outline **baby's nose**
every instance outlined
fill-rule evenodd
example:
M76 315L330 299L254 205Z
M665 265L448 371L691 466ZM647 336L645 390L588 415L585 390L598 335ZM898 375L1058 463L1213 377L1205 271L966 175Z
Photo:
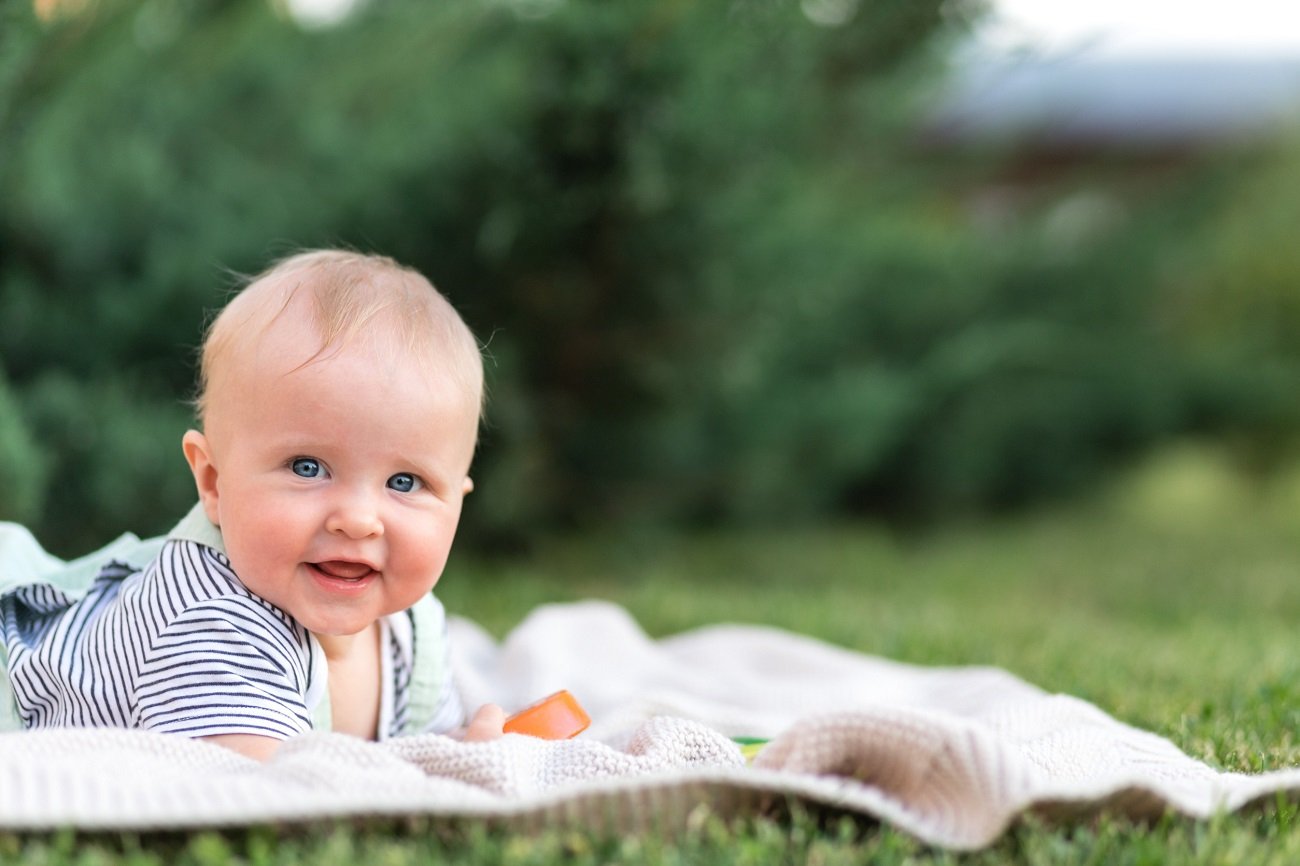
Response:
M341 534L354 539L359 539L383 535L383 525L376 506L371 497L362 495L342 497L332 510L326 520L326 531L335 534Z

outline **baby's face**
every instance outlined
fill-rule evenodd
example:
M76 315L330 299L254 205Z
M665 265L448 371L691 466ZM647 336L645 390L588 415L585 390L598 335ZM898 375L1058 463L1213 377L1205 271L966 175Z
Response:
M220 526L233 567L247 588L287 612L317 636L357 634L383 616L408 608L431 590L444 568L470 481L467 474L476 441L477 402L415 361L361 340L300 367L317 349L313 327L281 319L251 357L237 358L212 397L204 438L215 473L215 491L203 499L209 517Z

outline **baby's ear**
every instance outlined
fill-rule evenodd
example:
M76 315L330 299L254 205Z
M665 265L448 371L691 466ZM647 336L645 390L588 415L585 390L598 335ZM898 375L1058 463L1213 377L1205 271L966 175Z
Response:
M182 445L185 456L193 474L199 497L208 518L215 525L219 525L218 510L217 467L213 461L209 443L204 434L196 430L189 430L183 435Z
M474 482L468 475L464 480L462 491L462 495L467 495L474 490Z

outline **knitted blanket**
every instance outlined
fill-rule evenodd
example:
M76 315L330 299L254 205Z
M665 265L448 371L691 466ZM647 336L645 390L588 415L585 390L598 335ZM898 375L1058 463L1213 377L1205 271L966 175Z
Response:
M1222 773L1188 757L1162 738L1120 723L1085 701L1044 692L998 669L920 668L868 657L785 632L757 627L716 626L653 642L618 606L592 602L539 608L500 644L464 619L453 622L458 681L470 706L487 701L518 707L562 687L575 692L594 718L592 729L575 740L551 743L513 735L482 745L430 735L373 744L336 734L311 734L291 741L265 766L209 744L143 731L70 729L0 734L0 828L182 829L349 816L431 816L449 821L482 820L520 829L567 824L619 832L680 827L702 808L724 817L780 810L790 803L878 818L936 845L968 850L989 844L1018 816L1030 812L1071 821L1105 810L1146 818L1171 810L1200 818L1300 788L1300 769L1255 776ZM748 766L730 737L740 735L773 738Z

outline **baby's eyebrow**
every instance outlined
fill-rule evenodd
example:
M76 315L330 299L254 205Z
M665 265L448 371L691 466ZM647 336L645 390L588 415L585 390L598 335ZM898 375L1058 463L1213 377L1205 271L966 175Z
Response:
M392 472L396 474L404 472L417 475L427 481L445 480L445 473L441 472L433 463L426 462L417 458L402 456L395 460L393 464L396 468Z
M428 467L423 467L412 470L427 483L435 487L450 487L451 481L447 474Z

